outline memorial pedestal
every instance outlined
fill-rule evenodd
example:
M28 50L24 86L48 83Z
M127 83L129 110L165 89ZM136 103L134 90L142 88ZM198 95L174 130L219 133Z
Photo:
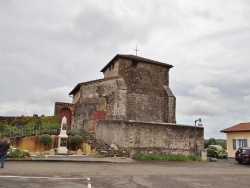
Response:
M58 144L57 153L60 154L67 154L68 152L67 146L68 136L66 132L66 124L67 120L65 116L62 119L61 127L59 136L58 137Z

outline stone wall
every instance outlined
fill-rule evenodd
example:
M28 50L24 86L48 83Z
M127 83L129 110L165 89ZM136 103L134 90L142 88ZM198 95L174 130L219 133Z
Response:
M123 59L118 59L110 65L104 73L105 79L83 83L81 83L80 90L76 93L77 97L73 100L76 106L74 115L75 117L75 121L73 127L78 129L84 126L86 128L93 130L92 115L93 111L97 110L100 111L105 111L107 120L129 120L142 121L155 122L176 123L175 114L175 97L169 87L169 67L141 62L135 62L131 60ZM78 99L76 103L76 98Z
M127 93L127 101L126 106L127 118L128 120L145 121L151 121L171 123L176 123L175 110L175 97L169 87L169 67L164 66L156 64L153 64L125 59L118 58L110 67L106 69L104 73L104 77L107 78L114 75L123 78L126 85Z
M162 122L165 118L165 110L167 110L165 105L164 104L164 97L155 96L139 94L128 94L127 97L127 114L128 120L146 121L151 122Z
M29 136L25 137L13 138L11 140L11 145L12 147L21 149L29 151L32 154L39 154L42 152L47 152L51 149L57 150L56 149L58 146L58 136L56 135L51 135L52 139L52 143L44 147L43 145L44 144L39 142L39 135L35 135L37 136ZM77 149L81 149L82 150L84 154L89 154L87 155L95 154L95 151L92 151L91 146L91 145L86 142L88 141L84 141L83 143L78 146L77 145ZM68 142L67 147L69 151L69 153L73 153L76 151L76 147L75 145L71 143L72 137L73 136L69 136L68 138Z
M130 60L126 60L124 59L119 64L119 77L121 77L125 80L126 86L127 84L128 93L132 93L148 95L159 96L163 96L164 90L163 86L167 85L168 87L169 83L169 68L167 68L163 66L150 64L142 62L134 62Z
M136 153L160 153L189 154L194 154L195 150L195 139L194 135L195 131L194 126L173 124L165 123L154 123L142 122L128 121L110 120L106 121L100 120L96 122L95 133L96 137L102 140L106 143L110 145L115 144L121 148L126 149L128 153L132 156ZM196 135L198 152L204 149L204 129L201 127L196 127L197 137Z
M94 111L105 111L106 115L106 119L126 119L126 85L123 80L124 79L118 78L112 78L114 79L109 79L101 81L89 83L90 84L83 84L80 89L80 93L81 93L80 97L78 101L75 105L76 105L74 115L75 113L75 118L74 127L79 128L85 126L85 128L89 127L93 127L92 116Z

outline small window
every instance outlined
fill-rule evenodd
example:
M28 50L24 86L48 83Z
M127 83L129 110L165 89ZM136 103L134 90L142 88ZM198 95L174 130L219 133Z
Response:
M109 67L109 71L113 70L114 68L114 63L112 63Z
M132 60L132 67L135 68L137 67L138 61Z
M236 139L233 139L233 149L236 150L237 149L236 146Z

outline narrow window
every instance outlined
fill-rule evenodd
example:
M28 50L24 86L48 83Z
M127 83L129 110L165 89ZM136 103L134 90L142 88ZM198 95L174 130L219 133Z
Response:
M138 62L134 60L132 60L132 67L135 68L137 67Z
M233 150L236 150L236 139L233 139Z
M248 147L247 144L247 139L243 139L243 147Z

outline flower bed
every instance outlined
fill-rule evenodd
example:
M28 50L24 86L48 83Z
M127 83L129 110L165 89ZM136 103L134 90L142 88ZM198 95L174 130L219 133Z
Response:
M13 147L8 150L7 158L17 158L30 157L30 153L26 150L24 150L17 148L13 148Z

